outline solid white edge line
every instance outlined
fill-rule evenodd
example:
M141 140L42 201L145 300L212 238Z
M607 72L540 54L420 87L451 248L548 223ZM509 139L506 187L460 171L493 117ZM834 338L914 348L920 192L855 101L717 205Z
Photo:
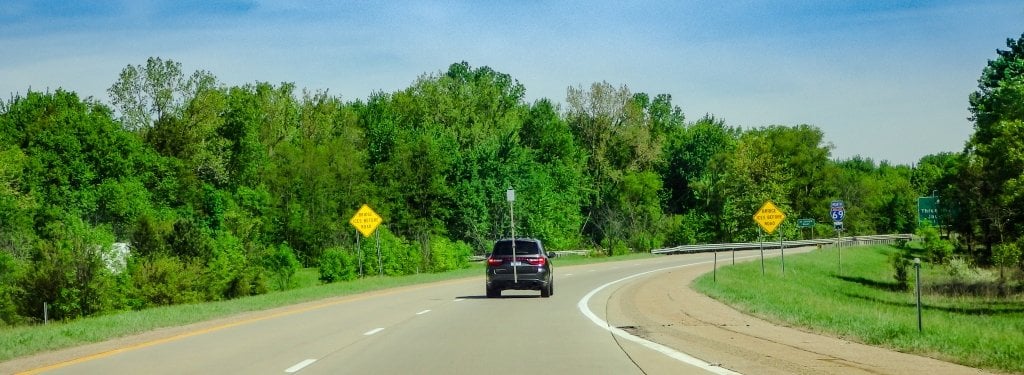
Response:
M415 314L417 315L422 315L430 312L432 311L428 309L426 310L421 311L417 313Z
M364 336L370 336L380 332L384 330L384 328L377 328L375 329L374 329L365 333L364 332Z
M285 370L285 373L295 373L299 371L313 363L317 361L316 359L307 359Z
M607 287L617 283L651 273L677 268L681 268L703 264L712 263L712 261L701 262L652 270L625 277L605 284L591 291L578 302L578 309L596 325L620 337L636 343L665 355L669 357L713 373L723 375L741 375L741 374L712 364L666 346L633 335L625 331L615 327L611 327L608 323L600 318L590 310L588 304L590 299L599 292Z

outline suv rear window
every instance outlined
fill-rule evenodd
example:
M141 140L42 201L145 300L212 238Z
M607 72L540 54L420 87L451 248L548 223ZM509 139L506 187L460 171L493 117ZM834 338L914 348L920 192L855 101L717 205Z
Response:
M515 247L516 255L523 255L538 254L541 252L537 242L533 241L515 240ZM512 255L512 243L511 239L506 241L496 241L492 254L497 255Z

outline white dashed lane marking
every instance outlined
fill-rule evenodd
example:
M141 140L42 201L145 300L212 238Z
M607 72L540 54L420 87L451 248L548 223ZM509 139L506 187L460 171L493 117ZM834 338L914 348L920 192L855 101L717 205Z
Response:
M299 371L313 363L316 362L316 359L307 359L285 370L286 373L295 373Z

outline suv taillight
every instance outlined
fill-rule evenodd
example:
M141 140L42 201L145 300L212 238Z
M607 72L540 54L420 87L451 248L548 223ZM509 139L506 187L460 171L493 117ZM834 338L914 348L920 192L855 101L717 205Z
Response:
M487 259L487 262L488 266L500 266L503 262L502 258L497 258L491 257Z
M528 261L530 265L537 266L543 266L547 263L545 258L529 258Z

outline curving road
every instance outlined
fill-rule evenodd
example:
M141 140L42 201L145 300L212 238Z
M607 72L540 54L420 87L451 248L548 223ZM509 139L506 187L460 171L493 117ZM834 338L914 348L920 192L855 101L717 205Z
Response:
M842 357L818 367L820 353L762 337L746 319L743 328L717 327L715 331L684 332L677 328L680 312L694 306L694 302L710 306L715 302L681 294L692 275L710 270L711 253L660 257L654 259L562 267L555 262L555 295L544 299L536 292L505 291L501 299L484 298L483 276L326 300L189 326L147 333L140 336L1 363L0 373L91 374L134 373L163 374L546 374L837 373L901 373L906 367L881 372L861 363L841 363ZM736 253L738 259L756 258L757 252ZM723 314L706 310L716 317Z

